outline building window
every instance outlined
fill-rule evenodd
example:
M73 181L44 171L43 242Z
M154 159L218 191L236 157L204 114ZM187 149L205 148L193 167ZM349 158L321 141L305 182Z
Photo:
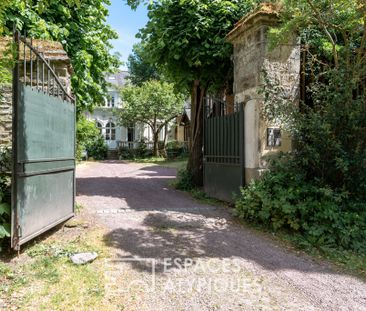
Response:
M115 107L115 97L113 96L108 100L107 105L107 107L113 107L111 108Z
M278 128L267 128L267 146L272 147L277 147L281 146L281 130Z
M108 140L116 140L116 131L115 124L113 122L109 122L108 124L107 122L106 129L106 134L105 139Z

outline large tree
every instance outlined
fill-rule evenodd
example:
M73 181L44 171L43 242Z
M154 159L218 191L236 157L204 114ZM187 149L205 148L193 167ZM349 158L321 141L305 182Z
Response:
M153 156L158 156L158 145L159 135L163 128L178 115L182 112L184 102L184 98L182 94L175 92L174 85L164 82L152 80L143 83L141 86L130 86L124 87L121 91L123 106L119 114L119 119L121 124L127 126L140 122L141 123L146 124L151 128L153 135L153 140L154 144L153 151Z
M164 75L178 84L187 88L191 91L192 131L192 146L187 167L196 185L202 185L202 150L203 140L202 133L203 99L209 87L219 90L224 89L230 77L232 46L225 42L225 36L232 28L234 24L251 8L254 1L194 0L162 0L149 4L148 24L140 31L139 35L152 63L157 64L163 71ZM141 1L128 0L127 2L133 7Z
M129 79L133 85L141 86L145 82L151 80L160 80L160 76L157 69L155 65L150 63L145 51L141 43L133 45L133 53L129 55L127 64L129 73Z
M13 0L11 5L4 12L7 28L10 35L14 22L19 30L26 30L29 36L42 39L51 39L62 43L72 62L74 73L72 80L72 88L77 100L79 112L88 109L92 109L94 105L103 104L107 93L107 84L104 77L105 73L114 71L118 67L119 62L116 56L111 55L110 51L112 47L109 40L117 38L117 34L106 22L108 11L109 0L30 0L26 1L20 0Z

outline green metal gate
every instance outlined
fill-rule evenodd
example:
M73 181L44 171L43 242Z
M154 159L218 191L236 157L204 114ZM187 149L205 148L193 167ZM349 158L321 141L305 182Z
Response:
M13 148L12 197L12 221L11 244L14 249L19 249L21 245L53 227L70 218L74 215L75 188L75 103L73 98L69 95L60 81L50 61L46 60L40 52L32 46L32 41L16 32L15 37L18 59L13 75Z
M226 104L208 97L205 101L204 124L204 154L203 158L204 184L204 190L209 196L227 201L233 201L233 194L238 193L240 188L245 183L244 154L244 115L243 104L239 104L233 112L227 113Z

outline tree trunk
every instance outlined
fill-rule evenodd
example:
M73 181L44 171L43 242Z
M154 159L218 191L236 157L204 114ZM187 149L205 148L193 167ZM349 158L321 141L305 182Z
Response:
M167 157L166 146L167 146L168 134L168 123L166 123L164 127L164 136L163 151L163 155L161 156Z
M153 155L154 157L158 157L159 155L158 144L159 132L155 132L154 130L153 137Z
M159 131L157 125L157 119L155 114L153 121L153 126L151 127L153 135L153 155L154 157L158 157L159 156L158 149L158 139Z
M191 141L192 143L187 166L188 171L192 177L192 181L194 185L199 187L203 185L203 155L202 151L203 147L203 100L205 93L205 88L203 88L198 80L195 80L192 87L191 102Z

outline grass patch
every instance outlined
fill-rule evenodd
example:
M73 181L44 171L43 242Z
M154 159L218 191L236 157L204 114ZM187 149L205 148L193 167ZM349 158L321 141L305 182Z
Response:
M5 310L11 306L22 309L23 308L41 310L113 310L113 306L109 307L105 291L105 261L109 253L108 248L103 242L103 231L95 230L65 241L56 240L41 242L29 247L22 256L27 258L22 264L12 264L0 263L0 299L6 303ZM99 257L92 263L78 267L70 262L69 256L75 252L97 251Z
M79 204L81 203L76 203L75 206L75 212L76 214L80 214L80 213L83 209L84 208L83 205Z

